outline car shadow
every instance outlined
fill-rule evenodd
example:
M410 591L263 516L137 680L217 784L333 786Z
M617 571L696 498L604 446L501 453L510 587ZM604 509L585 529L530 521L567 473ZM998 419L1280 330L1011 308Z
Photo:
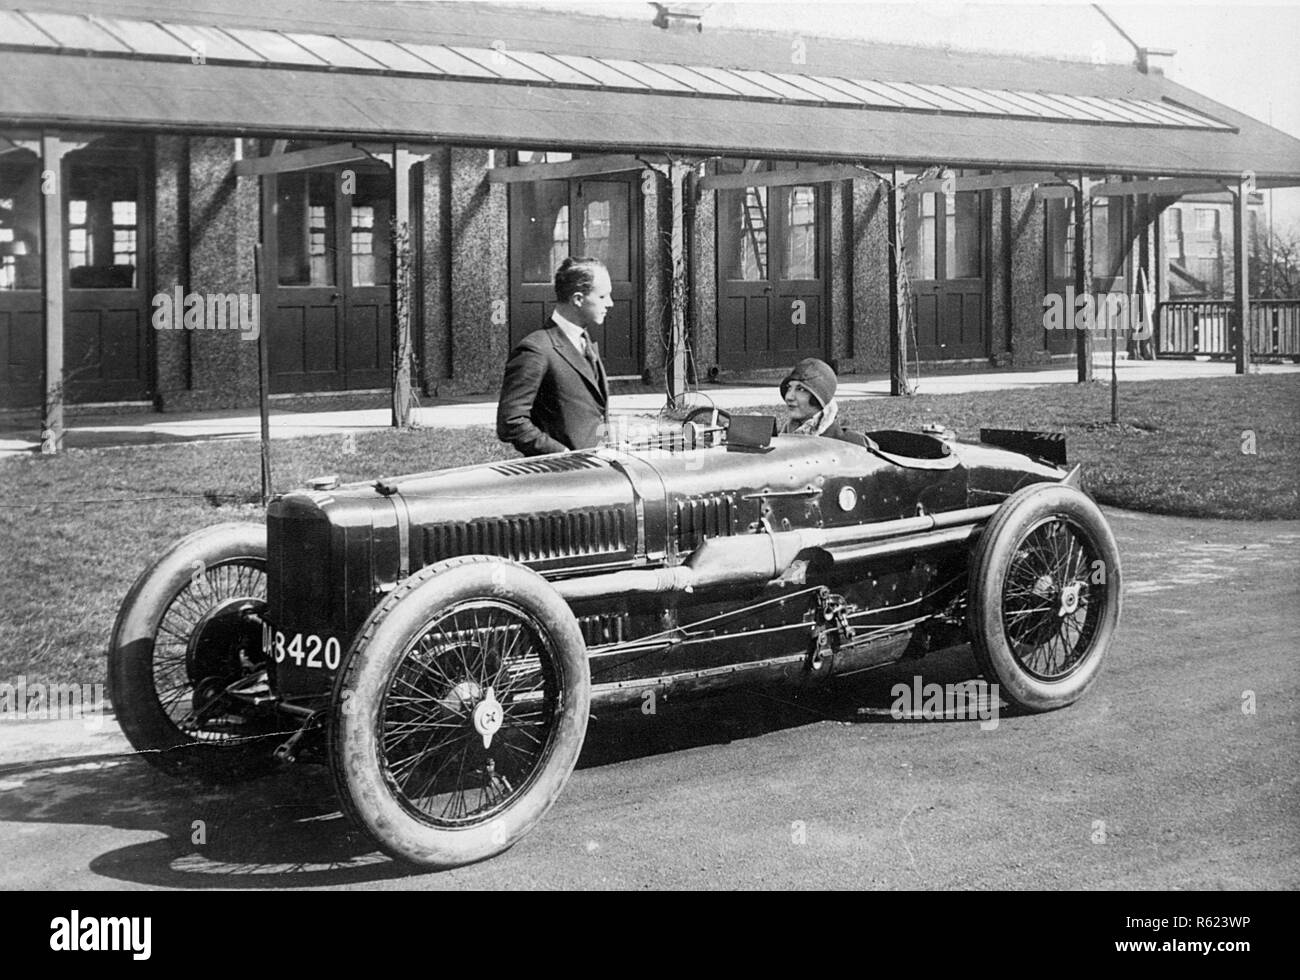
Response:
M387 858L340 812L330 774L323 765L296 765L235 785L215 785L164 775L131 753L36 761L0 768L0 823L91 825L162 836L108 851L90 860L89 871L104 878L146 886L187 889L222 889L316 887L372 883L426 873ZM693 748L724 744L812 724L917 723L897 720L890 713L893 686L922 675L926 682L955 683L978 675L968 651L958 650L875 669L846 680L814 688L745 686L703 698L658 698L653 715L639 707L594 713L577 768L586 769Z
M324 766L294 766L236 785L214 785L164 774L130 753L34 762L0 768L0 822L90 825L163 836L103 853L90 861L90 872L113 880L163 887L194 889L233 889L346 884L406 876L410 871L375 851L373 844L340 813L329 772Z
M820 722L847 724L930 724L914 715L907 718L897 718L895 686L901 683L912 689L917 677L925 684L959 684L981 676L969 647L961 647L882 666L816 686L798 687L790 685L739 686L705 697L643 699L640 706L607 713L594 708L578 769L730 742ZM999 717L1012 717L1015 711L1001 704Z

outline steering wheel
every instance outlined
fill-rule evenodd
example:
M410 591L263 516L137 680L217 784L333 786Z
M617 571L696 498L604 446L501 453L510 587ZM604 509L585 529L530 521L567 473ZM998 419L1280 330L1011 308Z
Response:
M683 424L692 423L716 426L725 429L729 427L730 415L724 410L710 406L701 406L690 411L683 420Z

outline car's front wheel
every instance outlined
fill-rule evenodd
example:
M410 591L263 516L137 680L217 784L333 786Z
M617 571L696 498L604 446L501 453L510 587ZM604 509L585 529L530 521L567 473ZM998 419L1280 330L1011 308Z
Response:
M199 530L177 542L137 579L120 607L109 644L108 671L110 697L119 722L129 741L149 763L172 773L229 779L250 777L273 764L266 723L245 709L251 699L233 695L236 688L266 686L260 617L266 607L266 529L258 524L223 524Z
M569 606L541 576L526 567L485 556L467 556L438 563L408 578L372 613L354 643L337 678L330 728L330 764L344 809L391 856L423 868L442 869L470 863L506 850L529 831L557 798L579 757L588 721L590 685L585 643Z
M1006 500L982 531L971 564L968 599L968 621L973 652L987 679L1000 683L1002 697L1011 705L1034 712L1063 707L1078 699L1096 679L1120 616L1121 578L1118 550L1112 533L1096 504L1084 492L1065 484L1036 484L1018 491Z

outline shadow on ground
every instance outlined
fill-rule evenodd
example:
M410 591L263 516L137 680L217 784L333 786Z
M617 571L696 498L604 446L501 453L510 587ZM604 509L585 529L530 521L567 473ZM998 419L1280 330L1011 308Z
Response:
M232 429L227 431L206 431L187 434L148 430L136 431L120 428L109 430L87 430L68 429L65 434L62 447L66 450L90 450L110 448L170 445L229 440L248 437L243 430ZM36 454L40 453L39 433L28 430L10 435L13 440L28 443L25 447L15 446L13 451L24 451Z
M134 755L101 755L0 767L0 823L94 825L165 835L104 853L90 861L90 871L104 878L147 886L192 889L273 888L361 884L423 873L388 859L340 813L329 771L322 765L297 765L236 785L216 786L165 776ZM969 653L963 650L885 667L825 688L741 688L703 699L658 699L653 718L637 709L615 713L600 712L591 719L579 770L662 754L738 741L815 723L899 723L889 716L892 685L921 674L927 682L957 682L977 675Z

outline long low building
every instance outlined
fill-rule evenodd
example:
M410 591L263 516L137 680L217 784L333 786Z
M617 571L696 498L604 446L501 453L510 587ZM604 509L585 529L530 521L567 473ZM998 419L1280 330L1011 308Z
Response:
M1100 65L801 37L747 31L680 31L632 21L478 4L275 3L225 0L192 9L149 0L0 0L0 409L56 411L50 405L124 403L166 411L253 404L259 391L258 335L266 335L272 393L386 390L408 369L415 389L433 395L495 391L511 344L545 321L554 266L567 254L595 254L610 266L616 305L597 340L612 376L671 385L785 367L808 355L830 360L842 373L895 371L914 361L1028 365L1071 356L1088 371L1090 335L1044 327L1044 296L1133 291L1162 277L1160 214L1182 196L1231 192L1240 242L1253 189L1300 184L1300 141L1167 79L1141 50L1133 65ZM1236 263L1238 313L1249 300L1244 257Z

